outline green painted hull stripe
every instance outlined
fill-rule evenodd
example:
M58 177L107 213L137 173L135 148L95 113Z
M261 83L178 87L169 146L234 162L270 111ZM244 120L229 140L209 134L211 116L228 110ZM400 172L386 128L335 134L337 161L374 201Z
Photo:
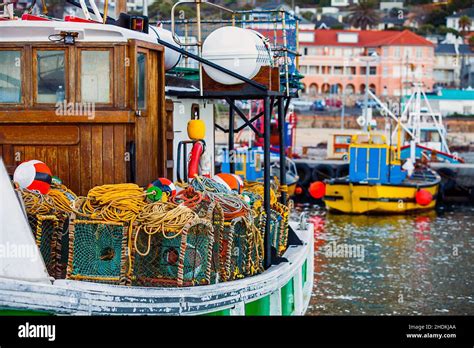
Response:
M307 264L308 260L305 260L305 261L302 267L302 284L304 288L305 283L306 285L307 279Z
M292 278L286 285L281 288L281 299L282 315L284 316L288 316L293 314L295 308L294 303L294 279Z
M245 304L245 315L250 316L261 316L270 315L270 295L269 295L255 301L251 302Z

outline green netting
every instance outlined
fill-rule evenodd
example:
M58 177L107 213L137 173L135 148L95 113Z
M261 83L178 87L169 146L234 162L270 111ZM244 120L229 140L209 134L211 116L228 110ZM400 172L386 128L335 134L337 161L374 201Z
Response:
M136 246L140 253L134 248L133 276L133 284L141 286L177 286L179 281L179 270L181 247L183 235L170 239L164 238L162 233L158 232L149 239L147 233L141 233L135 236L136 240ZM150 241L150 246L148 250L148 241Z
M232 221L230 228L233 238L231 257L230 276L231 279L236 279L243 278L247 273L249 261L249 242L250 242L248 234L247 225L244 219L240 218L237 218Z
M28 214L28 221L45 264L49 275L57 279L64 278L65 274L67 259L67 249L61 241L62 235L62 229L67 220L67 216L62 214L52 215ZM62 262L63 255L66 259L66 263Z
M127 243L127 230L122 223L113 223L102 221L95 221L75 220L70 231L70 251L67 278L73 279L103 282L120 283L124 282L128 258L126 257Z
M192 227L191 227L187 235L185 255L183 265L183 281L184 285L188 285L209 284L211 275L211 266L214 240L212 232L209 227L203 224L198 224Z
M205 220L199 219L185 227L181 233L173 238L166 238L161 230L153 234L141 233L135 234L133 265L133 283L142 286L189 286L210 284L212 256L214 241L212 224Z
M208 219L212 223L213 229L214 240L212 248L211 270L210 281L212 285L219 282L228 280L230 272L230 262L232 242L232 235L230 229L224 227L224 214L220 205L208 200L203 200L193 208L200 218Z

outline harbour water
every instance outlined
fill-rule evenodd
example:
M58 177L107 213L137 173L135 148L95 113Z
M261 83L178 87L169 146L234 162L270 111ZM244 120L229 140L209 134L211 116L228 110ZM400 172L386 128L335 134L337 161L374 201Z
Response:
M327 213L323 207L303 205L298 207L298 213L305 211L310 221L315 224L315 257L314 286L311 300L307 315L459 315L474 314L474 283L472 277L474 273L474 206L460 205L444 207L435 211L413 215L375 216L344 215Z

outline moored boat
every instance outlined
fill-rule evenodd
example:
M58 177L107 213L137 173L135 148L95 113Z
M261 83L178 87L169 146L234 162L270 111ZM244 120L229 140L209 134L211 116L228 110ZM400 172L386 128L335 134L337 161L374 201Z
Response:
M266 72L261 74L259 83L183 50L166 30L148 25L146 17L121 15L116 21L96 13L97 18L56 20L45 16L24 15L23 19L7 18L0 23L0 68L2 75L0 90L1 155L0 184L5 195L2 199L0 240L3 254L0 270L0 314L185 315L303 315L308 305L313 283L313 237L311 224L290 224L287 219L292 207L283 190L274 190L270 181L270 97L282 104L286 95L274 81L280 76L279 68L263 64L262 56L255 57ZM264 118L263 183L240 184L231 168L230 176L239 183L234 187L212 179L216 174L213 162L213 134L205 126L215 126L213 113L205 110L208 100L245 97L240 91L219 84L210 94L203 86L216 85L212 80L201 84L201 90L165 85L165 72L177 64L181 54L196 58L221 74L243 81L244 87L259 87L246 92L247 98L264 99ZM180 178L180 157L185 159L186 174ZM285 174L284 155L280 160L280 171ZM180 143L193 145L191 150L177 147ZM16 177L15 191L8 175ZM250 32L245 33L252 39L263 40ZM269 54L270 48L258 46L259 50ZM52 175L61 177L51 187ZM268 87L272 70L274 87Z
M396 156L395 147L388 145L384 135L360 134L352 137L349 149L349 173L348 177L327 180L324 184L320 183L321 196L324 192L323 199L328 209L346 213L358 214L373 213L405 213L414 211L431 209L435 207L440 177L431 169L421 166L404 170L401 162Z

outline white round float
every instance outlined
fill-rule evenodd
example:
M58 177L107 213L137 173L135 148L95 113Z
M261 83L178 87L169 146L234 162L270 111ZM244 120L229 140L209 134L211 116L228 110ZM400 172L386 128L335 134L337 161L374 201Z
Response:
M203 44L202 51L202 57L229 70L233 71L249 79L255 77L263 66L272 66L272 56L270 48L265 37L259 33L253 30L229 26L220 28L212 32L206 39ZM213 80L222 84L229 85L242 84L242 81L218 70L204 64L203 66L205 71Z

